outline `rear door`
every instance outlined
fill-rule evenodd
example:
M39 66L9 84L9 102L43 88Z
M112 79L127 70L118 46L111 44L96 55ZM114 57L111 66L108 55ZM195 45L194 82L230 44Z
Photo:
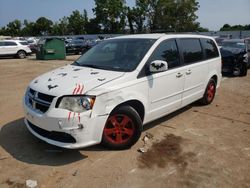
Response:
M12 54L16 54L18 50L18 46L16 42L12 41L5 41L5 49L8 55L9 53L9 55Z
M204 92L204 86L207 84L205 83L207 79L209 70L209 65L208 61L204 61L204 56L200 39L198 38L182 38L178 40L178 43L180 47L181 48L183 61L185 65L185 71L184 69L185 79L184 88L182 98L182 106L186 106L188 104L197 100L203 96Z
M153 61L158 60L162 60L168 63L168 71L152 74L147 76L149 88L149 119L154 119L158 118L175 110L181 108L181 100L184 84L184 67L181 66L180 61L179 53L175 39L169 39L160 43L151 56L148 61L148 64Z
M4 41L0 41L0 55L4 55L5 53Z

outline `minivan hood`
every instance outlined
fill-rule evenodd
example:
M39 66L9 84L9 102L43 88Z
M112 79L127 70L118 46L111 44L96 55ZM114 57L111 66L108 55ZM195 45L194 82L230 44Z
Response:
M36 78L30 83L29 87L39 92L50 95L57 96L65 95L80 94L84 94L89 91L99 86L116 79L123 76L126 73L120 72L104 70L85 67L76 66L70 65L65 66L52 71L44 74Z

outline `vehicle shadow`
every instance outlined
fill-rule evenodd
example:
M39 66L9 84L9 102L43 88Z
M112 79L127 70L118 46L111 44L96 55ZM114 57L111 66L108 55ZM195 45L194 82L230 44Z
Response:
M153 121L144 125L143 129L143 133L144 132L154 127L159 125L160 124L173 118L179 115L192 108L194 106L199 104L197 102L197 104L195 103L193 104L191 104L176 111L160 118ZM164 126L167 127L167 125ZM170 128L172 128L171 126Z
M27 129L23 121L23 117L19 119L14 121L3 125L0 131L0 146L13 157L18 160L26 163L40 165L56 166L60 166L75 162L87 158L87 156L81 154L79 150L69 150L56 147L48 144L38 139L31 134Z

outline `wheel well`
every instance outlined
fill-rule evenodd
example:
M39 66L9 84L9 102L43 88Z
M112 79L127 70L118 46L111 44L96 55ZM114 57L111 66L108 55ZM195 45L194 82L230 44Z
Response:
M118 108L122 106L128 105L129 106L130 106L136 110L140 117L143 123L145 113L145 109L144 106L140 101L136 100L129 100L131 101L127 101L123 103L122 103L115 107L112 111L114 111Z
M217 75L215 75L211 77L211 79L215 79L214 80L217 86L217 83L218 79Z
M25 52L23 53L27 54L26 51L21 49L22 50L18 50L17 53L18 54L20 52Z

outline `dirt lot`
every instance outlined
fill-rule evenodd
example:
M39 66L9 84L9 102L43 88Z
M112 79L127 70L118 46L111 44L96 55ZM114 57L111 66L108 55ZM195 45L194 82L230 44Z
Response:
M66 150L49 145L37 139L28 132L23 122L22 98L29 81L38 75L52 69L72 62L78 56L69 56L66 61L36 61L33 57L25 60L13 59L0 59L0 151L0 187L26 187L26 180L36 180L39 187L61 187L65 188L78 187L117 187L124 188L131 187L135 188L144 187L244 187L250 187L250 76L238 78L228 78L224 79L215 99L211 105L205 107L193 104L175 113L147 125L139 142L129 150L121 151L109 151L101 146L96 146L79 150ZM141 147L148 152L144 153L136 151Z

